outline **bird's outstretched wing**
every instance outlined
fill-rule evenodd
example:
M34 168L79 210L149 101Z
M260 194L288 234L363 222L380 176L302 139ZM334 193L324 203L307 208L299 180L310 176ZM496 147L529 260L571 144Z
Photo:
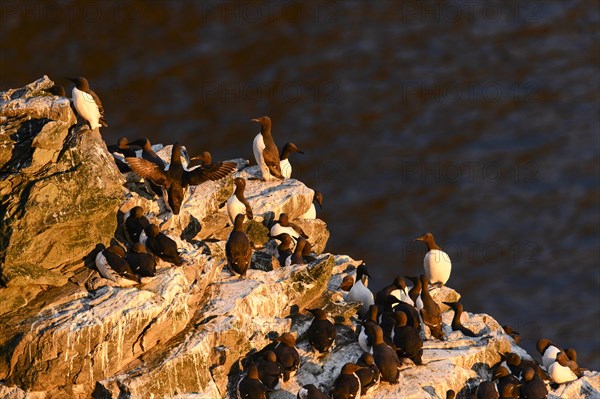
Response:
M156 184L167 187L169 185L167 177L164 171L160 167L153 163L149 161L140 158L126 157L125 160L132 170L141 177L150 180Z
M202 165L193 169L193 170L184 172L184 177L186 185L197 185L209 180L218 180L223 178L234 172L238 168L235 162L220 162L207 165Z

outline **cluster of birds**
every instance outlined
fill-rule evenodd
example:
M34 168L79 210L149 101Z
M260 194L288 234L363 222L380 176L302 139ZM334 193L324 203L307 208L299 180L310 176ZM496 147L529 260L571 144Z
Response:
M359 302L360 333L356 335L358 344L364 351L354 363L345 363L327 395L313 384L303 386L297 393L297 399L355 399L376 389L381 381L398 384L403 362L410 361L416 366L423 366L423 338L446 340L443 329L441 308L432 298L430 291L447 283L452 268L449 256L436 243L433 235L428 233L415 239L426 243L428 250L424 258L424 274L414 277L399 277L374 295L368 287L369 271L364 263L356 269L356 278L346 275L340 286L347 302ZM182 163L182 146L176 142L172 147L171 161L168 165L154 152L148 139L143 138L130 143L122 137L117 145L109 147L121 172L134 172L149 183L148 192L162 197L174 215L179 214L188 186L223 178L236 171L236 164L231 162L213 163L209 152L190 158L186 168ZM584 370L577 365L575 349L563 350L547 339L540 339L536 346L542 357L542 365L513 353L501 354L501 361L492 368L492 380L481 382L473 395L476 399L541 399L547 396L547 381L557 385L578 379ZM112 246L97 254L96 263L101 275L112 280L123 278L139 283L139 276L153 276L156 268L155 256L177 265L183 264L176 243L146 218L142 207L135 207L124 217L124 227L131 245L129 253L119 246ZM300 356L296 347L296 338L290 331L282 334L271 344L251 356L245 367L246 373L235 388L239 399L265 399L296 373L300 365ZM246 180L240 177L234 179L235 190L225 206L233 228L226 242L227 265L232 273L244 277L251 264L253 245L244 231L244 220L254 218L251 206L244 196ZM292 171L289 156L292 152L303 153L295 144L287 143L280 154L271 134L271 119L266 116L251 120L260 124L261 128L253 143L253 151L264 181L289 178ZM281 265L303 264L314 260L308 236L283 213L270 228L270 236L278 241L278 259ZM69 78L75 85L72 91L72 100L77 113L87 121L91 129L107 126L99 97L90 89L86 78ZM323 358L335 348L336 328L323 309L308 309L314 317L305 336L313 350ZM443 302L455 312L450 327L468 337L482 336L461 325L462 306L460 302ZM316 218L315 203L322 207L322 195L316 190L311 207L301 218ZM507 325L503 328L518 344L519 334ZM65 96L64 89L56 85L50 93ZM451 390L447 392L447 399L453 399L457 393ZM142 158L136 157L141 149ZM409 289L406 279L412 283Z
M392 283L374 294L368 289L369 273L367 266L363 263L356 269L356 280L351 274L345 277L339 286L347 302L359 302L358 314L361 319L357 341L363 352L356 361L344 364L329 391L325 393L313 384L304 385L297 393L297 399L356 399L377 389L381 381L396 385L400 381L400 369L410 361L416 366L423 366L423 338L446 340L442 327L442 312L439 306L431 297L430 289L445 285L450 276L451 268L450 258L436 243L432 234L428 233L416 239L424 242L429 247L423 261L425 274L416 277L405 277L413 283L409 288L404 278L397 276ZM547 397L549 384L553 386L574 381L582 375L584 370L576 364L576 351L571 348L564 351L547 339L540 339L536 346L542 357L542 365L513 353L501 353L499 362L491 368L492 380L481 382L472 395L472 399L542 399ZM247 365L247 373L237 386L237 398L266 399L272 391L279 388L279 382L272 374L266 380L261 377L261 369L264 365L263 350L252 358L259 357L259 361L251 360ZM307 309L314 317L304 337L318 356L325 356L334 349L336 338L335 324L322 309ZM283 356L268 354L270 360L282 366L280 376L287 371L294 372L299 368L299 357L297 351L291 344L294 340L286 333L286 356L292 356L293 362ZM463 307L460 302L443 302L454 311L450 328L468 337L483 337L483 331L475 332L462 325L461 318ZM520 339L519 334L509 326L503 326L504 331L518 343ZM457 393L450 389L446 394L447 399L454 399ZM269 366L268 370L276 370L276 366Z

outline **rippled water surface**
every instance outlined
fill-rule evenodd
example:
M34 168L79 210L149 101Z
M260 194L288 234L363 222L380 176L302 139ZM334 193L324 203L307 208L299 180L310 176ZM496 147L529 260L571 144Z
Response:
M273 135L279 146L291 140L307 153L293 157L294 175L325 194L324 210L320 214L332 232L328 250L366 260L373 275L372 288L379 289L398 274L419 274L425 249L412 240L430 230L453 260L453 273L448 284L461 292L466 310L487 313L521 331L526 348L533 352L535 340L544 335L563 346L579 349L581 366L600 370L600 254L599 3L591 1L505 2L280 2L96 2L83 5L71 2L6 2L0 3L0 88L19 87L45 74L56 80L71 75L85 75L102 99L110 127L101 130L109 144L121 136L148 136L152 142L182 142L192 154L209 149L215 158L252 157L251 144L258 128L248 119L266 114L273 119Z

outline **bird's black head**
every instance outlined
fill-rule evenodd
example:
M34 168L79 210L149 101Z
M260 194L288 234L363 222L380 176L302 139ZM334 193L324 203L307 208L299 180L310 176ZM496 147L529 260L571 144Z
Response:
M88 91L89 89L89 84L86 78L82 77L77 77L73 78L65 78L68 80L72 82L76 85L77 89L84 91Z
M251 119L251 121L259 123L261 126L261 132L269 131L271 126L271 121L269 117L267 116L262 116L262 117Z

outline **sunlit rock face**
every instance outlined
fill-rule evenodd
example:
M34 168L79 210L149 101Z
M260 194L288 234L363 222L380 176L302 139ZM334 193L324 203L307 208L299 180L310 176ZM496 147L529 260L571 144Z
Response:
M299 338L297 346L301 357L299 372L269 398L294 398L301 385L312 383L328 393L344 363L356 361L362 353L356 340L359 329L356 303L347 302L339 286L344 276L355 273L362 261L327 253L328 230L325 221L297 219L310 207L314 192L296 179L266 183L256 179L257 171L242 160L234 160L241 170L235 174L247 178L246 195L256 217L243 226L254 245L253 264L245 278L233 277L226 267L225 244L231 229L224 204L233 191L233 176L190 188L179 216L170 215L161 198L152 198L134 173L120 175L98 131L90 131L83 125L77 126L68 99L43 94L42 89L53 84L45 77L25 87L1 93L0 180L2 223L0 228L3 286L0 291L0 398L20 399L97 398L235 398L235 387L243 374L243 359L267 345L282 332L293 331ZM423 365L416 367L409 360L403 364L398 385L382 384L365 398L443 398L449 388L468 398L480 381L490 378L490 367L499 361L500 353L512 351L529 358L489 315L464 312L461 323L481 336L472 339L449 329L453 313L441 302L459 300L461 295L450 287L433 288L430 295L442 307L446 341L428 340L424 343ZM151 222L176 241L185 265L178 267L159 260L156 277L144 278L134 287L120 287L100 276L88 259L96 254L98 244L120 243L129 246L121 226L124 214L135 206L142 206ZM283 212L308 235L317 259L310 264L287 267L278 264L275 240L268 238L268 228ZM331 354L316 358L303 335L313 319L305 309L322 306L336 322L336 345ZM588 371L581 379L550 392L549 398L579 398L600 396L600 374ZM155 151L168 163L171 155L171 145L155 144Z

